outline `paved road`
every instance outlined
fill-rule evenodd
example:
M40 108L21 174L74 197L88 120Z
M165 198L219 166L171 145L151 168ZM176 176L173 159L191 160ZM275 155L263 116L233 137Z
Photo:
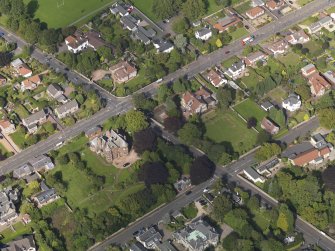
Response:
M103 242L96 245L90 250L98 251L102 251L112 243L121 244L126 243L133 238L133 233L141 228L156 224L162 219L164 215L174 210L178 210L193 201L198 199L202 196L204 188L210 185L211 181L208 181L200 185L192 188L192 193L189 195L181 194L177 199L161 208L157 210L153 213L135 222L127 228L112 236ZM217 166L215 175L218 177L223 177L245 189L251 191L251 193L260 195L267 204L274 206L278 203L271 198L271 197L262 191L256 189L243 179L239 179L237 175L239 173L244 169L255 163L254 156L254 152L252 152L231 164L223 168L221 166ZM324 247L333 247L329 250L335 250L335 242L329 240L313 228L298 218L296 225L297 229L305 234L306 240L311 243L316 243L320 237L321 242L319 241L320 245L326 244ZM319 125L317 118L312 118L311 120L304 124L289 132L287 135L280 139L280 141L289 144L296 138L305 135L310 131L317 128ZM162 130L156 126L152 127L166 139L175 144L179 144L179 140L174 135ZM195 148L190 148L190 150L194 156L200 156L204 153Z

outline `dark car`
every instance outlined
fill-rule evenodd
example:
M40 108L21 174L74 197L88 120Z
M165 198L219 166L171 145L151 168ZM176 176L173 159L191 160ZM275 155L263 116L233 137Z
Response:
M225 54L229 54L230 52L231 51L226 51Z
M130 163L128 162L124 164L123 163L123 167L126 167L130 165Z
M190 190L186 192L185 195L189 195L193 192Z

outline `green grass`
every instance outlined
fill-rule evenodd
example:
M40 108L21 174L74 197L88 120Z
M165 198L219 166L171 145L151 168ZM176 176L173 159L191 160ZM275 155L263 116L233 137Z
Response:
M23 105L19 104L14 110L15 113L19 115L17 116L19 116L21 120L29 116L29 112L27 110Z
M252 8L251 6L251 2L249 1L247 1L233 8L237 11L237 12L241 14L245 14L245 12Z
M206 13L206 16L214 13L222 9L223 9L223 7L217 4L216 1L217 0L208 0L208 5Z
M182 209L181 213L188 219L192 219L196 217L198 212L198 210L195 206L194 203L192 203Z
M249 69L248 72L249 76L243 76L245 77L241 78L241 82L243 82L245 86L246 85L249 90L253 90L257 85L263 78L259 75L252 69Z
M136 183L132 185L128 185L124 188L118 187L117 184L131 179L131 175L134 170L130 168L126 169L118 169L111 164L106 163L101 157L90 151L86 144L88 140L82 136L74 140L60 149L60 154L63 154L71 152L79 152L81 155L81 159L86 162L88 168L89 168L96 174L105 177L105 184L101 191L92 192L93 184L89 176L83 171L78 169L71 164L63 165L57 165L50 173L54 173L61 170L63 176L63 180L68 183L68 188L65 195L70 206L74 208L84 208L88 209L89 213L99 213L106 210L122 198L129 195L129 194L140 190L144 188L143 183Z
M278 59L281 62L285 65L288 66L295 66L300 64L301 63L300 56L293 52L292 52L290 53L289 53L283 56L279 56Z
M254 221L261 230L264 231L269 228L270 224L270 219L269 219L264 215L265 214L259 211L256 212L254 212L254 216L253 219Z
M298 0L298 4L301 6L303 6L313 1L314 0Z
M222 66L226 68L228 68L234 63L240 60L239 59L239 58L235 56L234 56L230 58L229 58L226 60L222 62Z
M15 132L10 135L11 139L13 140L16 145L17 145L22 149L24 148L25 136L26 135L19 130L16 130Z
M311 57L316 57L320 56L324 52L320 44L314 40L310 40L309 42L305 43L303 47L308 48L310 53Z
M331 7L325 11L329 14L330 14L335 12L335 6Z
M155 21L159 21L159 20L153 12L152 9L153 4L154 0L134 0L133 2L136 7L152 20Z
M232 38L233 41L241 38L242 37L246 36L248 33L247 29L244 27L240 27L242 28L237 28L234 32L230 32L229 35L233 37Z
M272 100L276 101L279 105L287 96L287 93L283 88L279 86L272 90L267 94L267 98L268 97Z
M19 222L13 225L13 226L15 230L14 232L12 229L8 228L0 233L3 237L1 240L1 243L7 243L15 239L16 238L25 234L30 234L32 233L32 229L30 228L29 224L25 226L22 222Z
M223 113L214 112L205 114L203 118L205 125L206 131L205 136L214 142L219 143L225 142L229 144L230 143L236 152L242 154L253 148L256 144L257 137L257 133L251 129L247 129L246 124L243 120L236 115L233 111L229 110Z
M114 2L110 0L74 0L46 0L42 1L38 1L38 8L34 14L34 18L38 19L42 22L47 23L49 28L58 28L67 26L81 18L87 15L93 14L101 8ZM31 0L24 0L27 5Z
M257 104L252 100L251 99L247 99L234 107L235 110L247 120L247 119L251 117L255 117L257 120L257 129L260 129L260 124L263 118L267 115L265 111Z

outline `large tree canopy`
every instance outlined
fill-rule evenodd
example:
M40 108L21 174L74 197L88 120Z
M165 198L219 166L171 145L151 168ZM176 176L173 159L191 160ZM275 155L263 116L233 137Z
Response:
M213 162L211 162L206 156L202 156L195 159L190 168L190 177L192 185L197 185L204 182L213 176L215 170L215 166Z
M144 181L146 185L159 184L164 184L166 183L169 176L168 170L167 169L162 163L158 162L153 162L155 163L145 163L141 168L139 171L138 176L140 180Z
M141 154L146 151L154 151L156 147L157 143L157 137L153 130L151 128L147 128L134 134L134 140L133 147L136 152L140 154Z

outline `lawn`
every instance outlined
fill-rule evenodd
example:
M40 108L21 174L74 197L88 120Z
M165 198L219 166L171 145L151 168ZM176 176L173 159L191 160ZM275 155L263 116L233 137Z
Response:
M230 58L229 58L226 60L222 62L222 66L226 68L228 68L234 63L240 60L239 59L239 58L235 56L234 56Z
M13 226L15 230L14 232L12 229L8 228L0 233L2 236L1 243L7 243L15 239L16 238L25 234L29 234L32 233L32 230L29 225L25 225L21 222L19 222L13 225Z
M317 57L324 53L324 52L320 43L319 43L314 40L310 40L309 42L305 43L303 47L308 48L311 56L313 59L313 57Z
M116 1L106 0L84 0L86 1L78 0L51 0L47 1L45 0L43 1L38 1L38 7L34 14L34 18L38 19L42 22L46 22L49 28L59 28L67 26L86 16L88 17L94 14L100 10L110 5ZM27 4L34 1L28 0L23 1Z
M261 129L260 126L260 124L263 118L267 115L265 111L257 104L252 100L250 99L246 99L246 100L240 103L234 107L235 110L247 120L247 119L251 117L255 117L257 120L257 129Z
M257 85L263 78L259 75L252 69L249 69L247 74L245 75L250 74L247 76L243 76L245 77L241 78L241 81L249 90L253 90Z
M134 0L133 2L136 7L152 20L155 21L159 21L158 19L153 12L152 9L153 4L154 0Z
M243 120L238 117L233 111L229 110L224 113L220 113L212 112L204 115L203 118L205 125L206 131L205 136L214 142L219 143L223 143L231 144L235 151L242 154L253 148L256 144L257 138L257 133L251 129L247 129L246 124Z
M15 113L19 116L21 120L29 116L29 113L27 109L21 104L19 104L14 110Z
M268 97L272 100L279 104L281 104L281 103L287 96L287 92L281 87L276 87L276 88L270 91L267 95L267 97Z
M141 67L139 71L137 76L133 79L125 83L119 84L118 83L114 91L117 96L125 96L132 93L149 84L150 82L146 77L145 75L144 68Z
M111 164L106 163L101 157L90 151L86 145L87 139L83 136L74 140L60 149L60 154L63 154L71 152L81 152L81 158L93 172L97 175L105 177L105 183L101 191L93 192L93 183L89 176L83 171L75 167L71 164L63 165L57 165L50 173L52 174L58 171L62 171L63 180L69 184L65 195L70 206L74 208L84 208L88 209L89 213L99 213L105 211L123 197L144 188L144 185L140 183L136 183L133 185L129 185L125 188L117 185L119 184L128 181L131 175L134 170L130 168L126 169L118 169Z
M21 149L25 148L24 144L25 140L25 134L20 130L16 130L15 132L10 135L11 139L13 140L16 145L18 145Z
M229 34L232 38L233 41L241 38L242 37L246 36L248 33L247 29L244 27L240 27L242 28L238 28L233 32L229 32Z
M208 0L208 3L206 15L210 15L222 9L223 9L223 7L217 4L216 1L217 0Z
M286 55L280 56L279 55L278 60L284 64L284 65L289 66L295 66L300 64L301 63L300 56L293 52L287 54Z
M263 212L257 211L258 212L254 212L253 211L254 215L253 219L257 226L263 231L264 231L269 228L270 224L270 218L269 220L266 216L267 212Z
M243 3L238 5L239 6L235 6L234 9L239 13L243 15L247 11L250 9L251 9L251 2L249 1L247 1Z

